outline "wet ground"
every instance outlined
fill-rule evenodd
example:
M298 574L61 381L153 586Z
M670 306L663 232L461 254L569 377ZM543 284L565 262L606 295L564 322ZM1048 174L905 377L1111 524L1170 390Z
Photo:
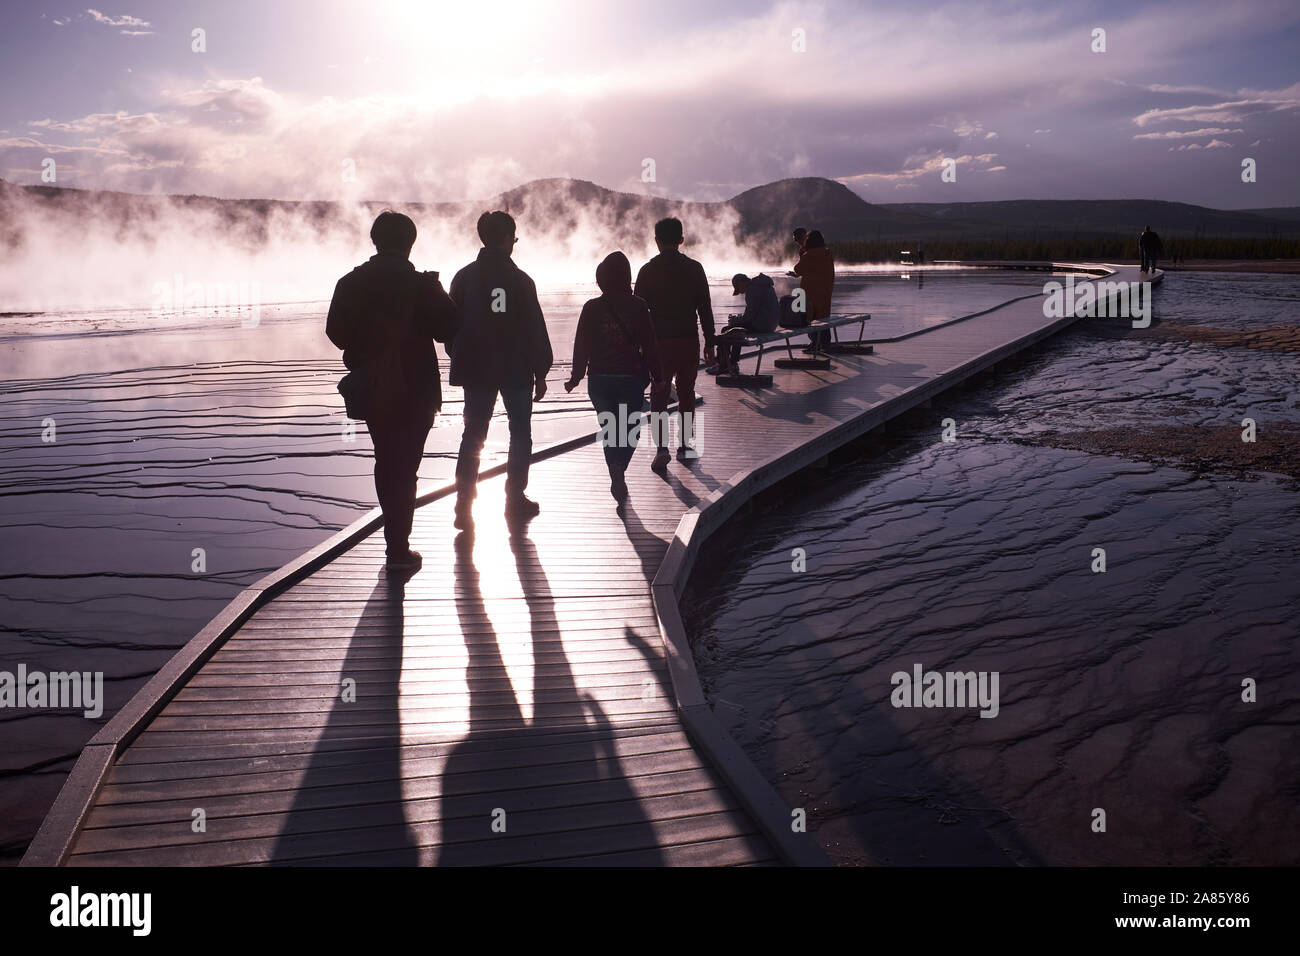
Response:
M1293 277L1191 273L1169 277L1156 297L1157 324L1145 331L1091 318L966 389L951 393L872 438L829 470L806 472L774 492L706 548L684 606L706 692L720 717L790 805L806 807L818 839L841 863L925 865L1071 864L1293 864L1300 861L1300 500L1296 487L1300 357L1284 346L1266 347L1258 331L1300 326L1300 282ZM895 674L928 671L999 674L1000 709L991 719L971 707L895 707ZM956 421L956 441L942 442L943 418ZM1255 443L1242 442L1244 418L1255 421ZM797 548L806 551L806 571L794 570Z

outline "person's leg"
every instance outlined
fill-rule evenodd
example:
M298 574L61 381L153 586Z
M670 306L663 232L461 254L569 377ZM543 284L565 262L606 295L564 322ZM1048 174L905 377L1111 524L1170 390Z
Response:
M464 428L456 465L455 476L457 488L456 527L464 529L470 525L469 512L476 494L481 452L488 430L497 395L496 388L467 386L464 390L463 417Z
M672 339L665 338L658 341L661 360L661 377L658 385L652 385L650 392L650 404L652 415L652 440L658 449L666 449L669 437L665 413L667 408L672 379L676 372L672 351ZM657 454L656 463L663 460Z
M643 380L636 376L625 376L619 385L617 400L622 418L624 442L620 448L618 457L621 470L625 472L635 452L639 439L642 407L644 403L645 391Z
M680 340L678 346L676 383L678 398L678 407L680 424L678 445L680 449L693 445L695 400L695 389L700 351L699 341L694 338Z
M384 516L384 531L387 553L390 558L404 556L409 550L409 537L413 522L415 494L418 470L430 426L428 421L382 419L368 423L375 454L375 481L377 497Z
M501 393L508 419L509 433L509 448L507 464L506 495L508 502L522 498L527 487L531 454L531 420L533 388L531 384L520 386L513 385L502 389Z
M397 446L395 426L385 419L376 418L367 421L367 427L371 437L374 454L374 481L378 503L385 517L384 533L388 553L391 557L395 553L392 529L387 519L395 507L395 482L393 477L396 471L395 452Z
M623 426L618 421L618 388L613 376L592 373L588 378L588 395L597 414L598 427L602 430L602 445L607 468L612 478L620 471L618 439ZM611 434L608 423L611 415L616 422Z
M389 555L401 555L409 551L409 538L413 524L418 473L431 423L414 417L397 425L394 441L390 496L392 503L385 513L385 532Z

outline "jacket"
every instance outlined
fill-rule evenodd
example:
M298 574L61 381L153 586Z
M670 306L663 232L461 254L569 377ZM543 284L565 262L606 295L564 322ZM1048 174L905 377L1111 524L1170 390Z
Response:
M804 251L793 270L801 279L801 287L805 293L808 319L825 319L831 312L834 281L834 264L830 249L823 246Z
M532 386L536 380L545 378L553 363L552 348L533 280L506 255L486 248L481 248L475 261L462 268L453 278L449 294L461 311L461 326L449 349L450 359L449 380L452 385L475 387L507 387Z
M700 263L677 251L661 253L644 264L638 273L633 293L648 304L658 340L696 338L697 317L706 347L715 343L715 327L707 278Z
M434 341L448 342L455 336L459 322L458 310L440 283L437 272L417 272L411 262L402 255L377 254L337 281L326 320L326 333L332 343L343 350L343 363L351 371L392 359L402 380L403 408L419 412L437 412L441 406L441 375Z
M754 331L765 333L775 331L780 317L780 308L772 278L761 273L751 278L745 294L745 310L739 322L741 326Z
M597 283L603 294L585 303L579 317L574 343L571 381L580 381L585 374L650 375L652 369L657 379L661 360L649 309L644 301L632 293L630 265L624 253L616 252L606 257L596 269Z

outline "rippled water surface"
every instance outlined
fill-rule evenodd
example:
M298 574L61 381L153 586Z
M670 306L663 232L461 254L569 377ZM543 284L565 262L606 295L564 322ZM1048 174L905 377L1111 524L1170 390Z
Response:
M716 712L791 806L808 808L812 831L838 862L907 864L1272 864L1300 862L1300 501L1294 480L1261 473L1244 480L1162 463L1051 448L1049 433L1126 426L1231 426L1253 417L1265 442L1270 426L1300 422L1300 354L1114 336L1087 319L975 389L949 393L852 459L821 473L805 473L724 532L704 552L685 606L702 678ZM1156 318L1228 329L1300 324L1300 281L1284 276L1171 273L1156 297ZM892 676L922 670L999 673L1001 710L993 719L964 708L894 708ZM956 441L941 442L942 418L955 419ZM1244 679L1256 681L1258 701L1242 702ZM806 549L806 571L792 571L796 548ZM1093 572L1097 547L1105 550L1105 573ZM1106 812L1106 832L1093 832L1098 808Z
M130 311L0 316L0 367L4 402L0 417L0 669L103 671L105 678L105 716L93 722L72 711L0 711L0 859L16 860L34 832L84 743L146 680L241 589L324 539L374 505L371 448L363 425L349 435L335 387L342 363L323 333L326 302L262 306L259 315ZM951 319L1042 288L1041 274L928 270L901 274L842 275L837 288L837 311L872 313L871 335L886 337ZM578 311L595 287L547 288L541 294L557 358L549 394L534 415L535 442L548 442L585 432L594 425L583 390L562 391ZM450 479L460 432L460 390L444 388L446 406L429 441L420 474L425 484ZM720 279L712 291L718 321L743 307ZM483 456L488 463L505 456L505 423L497 421ZM195 572L195 549L202 549L205 570ZM783 287L790 281L770 267Z

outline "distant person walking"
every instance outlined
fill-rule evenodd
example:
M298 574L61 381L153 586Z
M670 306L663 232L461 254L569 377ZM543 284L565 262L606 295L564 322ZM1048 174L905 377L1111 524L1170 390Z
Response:
M660 380L662 365L650 312L645 302L633 294L630 263L622 252L613 252L597 266L596 279L602 295L587 301L582 308L575 334L571 375L564 388L570 393L589 373L588 394L602 428L604 455L611 482L611 495L621 503L629 494L624 476L637 445L646 384Z
M832 254L819 230L814 230L809 234L804 252L793 271L800 279L805 299L805 307L808 321L827 319L831 313L832 301L835 278L835 270ZM810 333L810 344L806 352L824 350L829 343L829 333L824 331Z
M762 273L751 278L742 273L737 273L732 279L733 295L745 295L745 309L743 314L729 316L727 327L722 330L718 337L717 361L705 370L713 374L733 374L737 372L741 345L730 340L734 337L743 338L743 334L737 335L730 330L739 329L759 333L775 332L779 322L780 307L772 278Z
M1154 273L1157 268L1157 260L1163 256L1163 247L1159 236L1147 224L1139 238L1139 246L1141 257L1141 271L1147 273Z
M539 506L525 496L531 455L531 418L533 401L541 401L546 392L546 377L554 361L551 344L533 280L510 258L517 239L515 221L507 212L499 211L482 214L476 227L483 244L475 261L462 268L451 281L450 296L461 311L461 326L450 346L449 382L464 389L464 428L456 469L457 498L454 526L467 531L473 528L472 506L476 494L481 452L499 394L506 410L510 435L505 488L507 517L530 518L539 512Z
M343 352L343 361L349 371L339 386L350 417L366 420L375 450L374 477L377 497L383 513L387 572L412 574L422 563L420 554L410 549L418 468L433 420L441 405L440 371L434 341L449 342L458 330L458 311L439 281L438 272L417 272L408 258L417 234L414 222L403 214L385 210L376 218L369 234L377 253L337 282L328 313L325 333Z
M655 240L660 252L639 270L633 292L649 306L659 348L661 364L661 379L651 390L651 411L663 413L667 408L670 386L675 383L681 420L680 441L677 453L679 461L697 455L693 442L696 379L700 355L699 329L703 333L705 362L712 363L714 357L715 331L707 278L700 263L678 251L683 239L682 223L677 218L667 218L655 223ZM671 458L664 414L654 416L656 453L651 466L658 471L666 470Z

